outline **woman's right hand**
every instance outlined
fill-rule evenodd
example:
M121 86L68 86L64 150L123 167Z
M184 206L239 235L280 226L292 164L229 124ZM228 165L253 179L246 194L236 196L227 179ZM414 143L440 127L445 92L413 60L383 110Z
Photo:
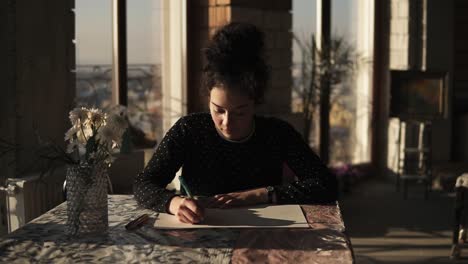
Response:
M177 196L174 196L170 202L169 209L169 213L175 215L180 222L185 223L193 224L200 223L204 218L204 208L199 205L194 199Z

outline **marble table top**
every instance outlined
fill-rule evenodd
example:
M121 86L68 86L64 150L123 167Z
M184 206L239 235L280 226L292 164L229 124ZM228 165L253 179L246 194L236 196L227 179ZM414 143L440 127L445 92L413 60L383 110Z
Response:
M201 229L179 230L158 230L148 224L135 231L127 231L124 227L129 221L144 213L152 213L150 210L139 208L132 195L109 195L109 229L105 234L84 236L76 238L68 237L65 233L66 211L66 201L17 230L0 239L0 263L144 263L301 263L353 263L353 255L338 205L301 205L309 224L309 229Z

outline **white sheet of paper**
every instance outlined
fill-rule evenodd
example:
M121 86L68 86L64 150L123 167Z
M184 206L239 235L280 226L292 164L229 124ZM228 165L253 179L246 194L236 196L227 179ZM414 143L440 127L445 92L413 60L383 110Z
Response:
M205 220L199 224L187 224L179 222L177 218L173 215L162 213L159 214L153 226L159 229L180 229L203 228L308 228L309 226L299 205L271 205L269 206L259 206L242 208L222 209L209 208L205 209Z

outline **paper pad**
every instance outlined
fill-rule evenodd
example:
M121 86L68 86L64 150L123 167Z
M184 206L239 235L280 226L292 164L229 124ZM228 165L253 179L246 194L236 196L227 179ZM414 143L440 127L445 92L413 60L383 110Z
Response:
M205 209L205 220L199 224L187 224L179 222L175 216L170 214L160 213L154 224L155 228L164 229L179 229L202 228L308 228L309 226L299 205L274 205L272 206L259 206L242 208L220 209L209 208Z

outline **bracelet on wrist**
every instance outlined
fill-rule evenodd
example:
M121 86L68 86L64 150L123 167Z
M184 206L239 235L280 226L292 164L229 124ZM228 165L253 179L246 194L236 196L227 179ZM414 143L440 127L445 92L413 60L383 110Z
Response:
M268 198L268 203L273 204L276 202L275 188L272 186L268 186L266 187Z

